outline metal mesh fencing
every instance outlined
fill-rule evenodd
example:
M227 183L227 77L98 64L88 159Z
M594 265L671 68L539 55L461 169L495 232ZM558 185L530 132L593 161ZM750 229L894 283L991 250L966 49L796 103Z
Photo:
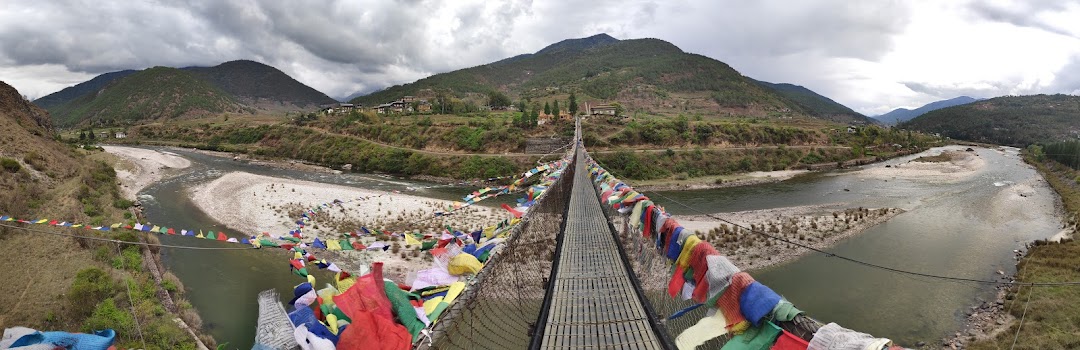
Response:
M556 257L556 238L562 228L571 192L575 169L572 161L563 173L528 210L500 250L495 253L482 271L470 282L467 291L440 320L433 330L433 344L421 344L420 348L453 349L523 349L528 347L542 309L554 258Z

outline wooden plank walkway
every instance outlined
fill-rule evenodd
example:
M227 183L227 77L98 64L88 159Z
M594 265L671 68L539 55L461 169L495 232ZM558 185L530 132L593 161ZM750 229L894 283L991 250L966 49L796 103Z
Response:
M617 246L585 167L579 152L571 197L567 216L558 268L555 275L550 307L541 345L542 349L663 349L649 322L645 310L637 296L619 254Z

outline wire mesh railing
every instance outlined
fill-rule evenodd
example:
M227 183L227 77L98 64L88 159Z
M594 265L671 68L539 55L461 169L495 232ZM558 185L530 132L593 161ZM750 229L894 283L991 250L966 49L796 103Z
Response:
M558 180L549 187L546 192L522 217L522 222L515 227L503 248L494 255L480 274L470 282L469 292L462 296L434 328L433 343L420 348L454 349L523 349L528 347L544 304L544 298L556 253L556 239L563 226L575 172L574 161L570 162Z

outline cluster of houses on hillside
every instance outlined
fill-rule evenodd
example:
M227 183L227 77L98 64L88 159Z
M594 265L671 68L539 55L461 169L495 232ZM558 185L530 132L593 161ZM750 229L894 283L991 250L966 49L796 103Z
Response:
M365 111L370 110L380 114L403 113L429 113L433 110L431 103L425 99L420 99L413 96L405 96L400 99L365 109L362 104L342 103L320 105L320 112L327 114L343 114L355 111ZM616 104L593 103L585 102L583 111L585 116L613 116L617 114ZM509 106L483 106L482 109L493 111L517 111L517 107ZM542 114L539 121L541 124L556 117L552 115ZM573 118L567 113L560 113L560 118L567 119Z
M363 111L370 110L380 114L401 113L411 113L415 112L422 113L426 113L431 112L431 104L425 99L419 99L413 96L404 96L403 98L369 108L364 108L362 104L342 103L337 103L324 105L320 106L323 113L331 114L348 113L357 110Z

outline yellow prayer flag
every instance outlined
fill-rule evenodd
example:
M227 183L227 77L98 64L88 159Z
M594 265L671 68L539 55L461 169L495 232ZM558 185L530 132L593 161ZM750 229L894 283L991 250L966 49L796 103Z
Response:
M404 235L406 244L412 246L418 246L422 244L420 241L415 238L412 234L406 233Z

